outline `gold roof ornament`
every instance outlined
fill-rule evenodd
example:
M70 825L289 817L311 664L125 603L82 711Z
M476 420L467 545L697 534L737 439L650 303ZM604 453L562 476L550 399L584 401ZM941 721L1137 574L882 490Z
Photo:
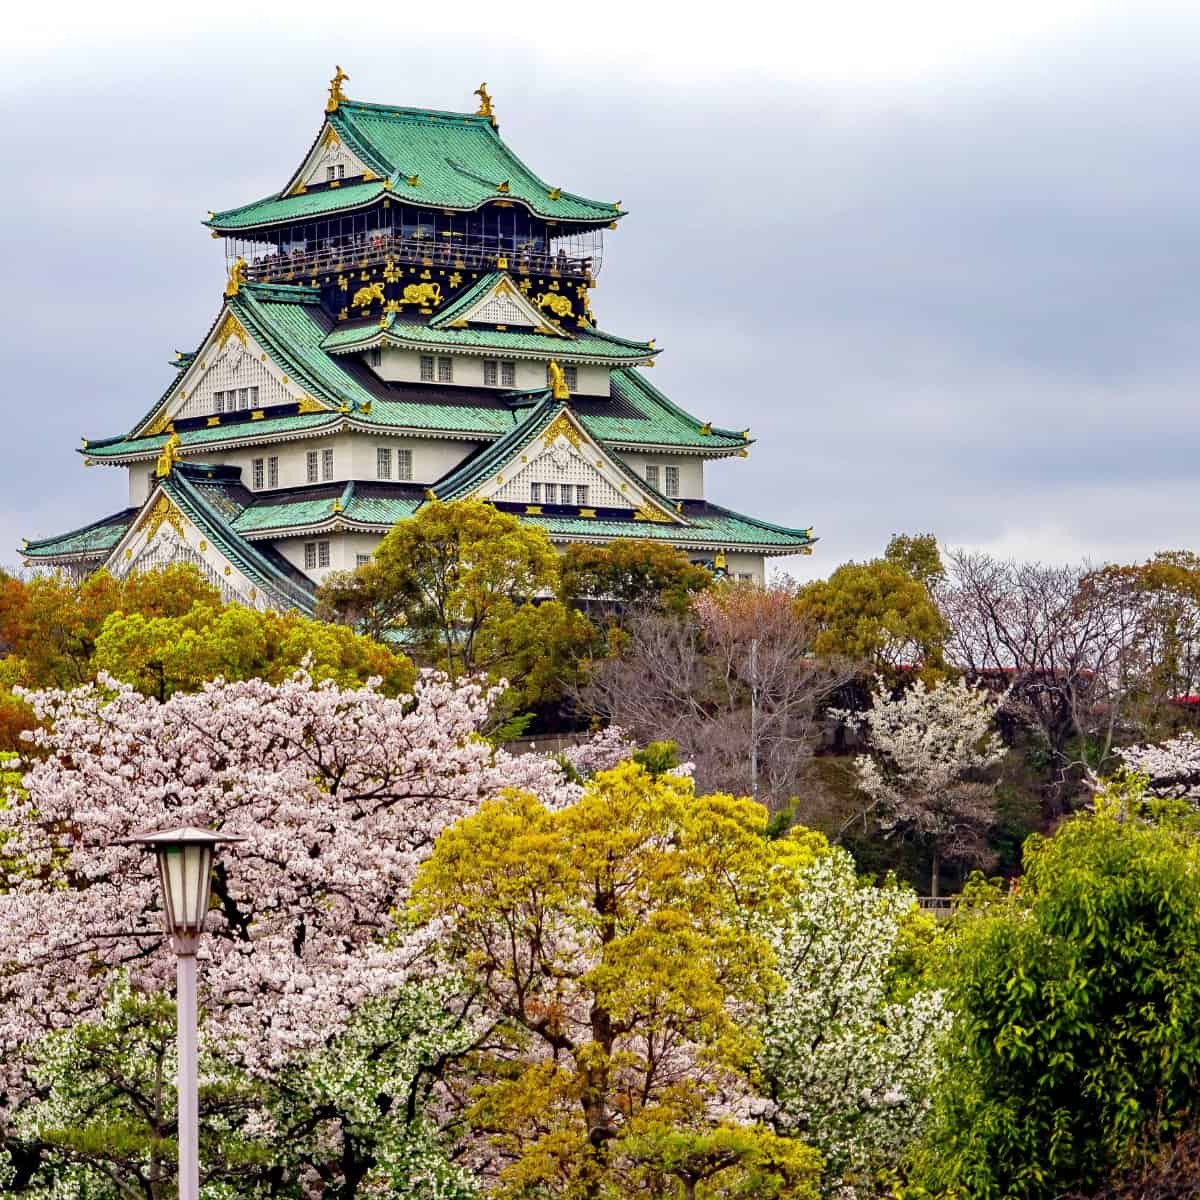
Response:
M156 465L156 477L161 479L169 476L180 457L179 452L180 439L177 433L173 432L164 444Z
M570 392L566 382L565 373L557 361L551 360L548 368L553 398L557 400L565 400L570 398Z
M337 111L341 103L347 99L342 89L342 84L350 78L338 64L335 68L335 74L329 84L329 94L325 108L326 114L331 114Z
M700 427L698 431L701 436L711 436L713 431L712 422L710 421L705 421Z
M561 199L562 195L562 191L560 187L555 187L549 191L548 196L550 199L555 200Z
M488 92L486 82L482 82L473 94L480 98L480 105L475 115L489 118L493 127L499 127L495 116L492 97Z
M231 266L228 279L224 291L225 298L232 298L237 296L242 285L246 282L248 263L244 258L239 256Z
M718 551L714 559L714 567L716 570L723 571L727 569L727 562L726 557L723 551Z

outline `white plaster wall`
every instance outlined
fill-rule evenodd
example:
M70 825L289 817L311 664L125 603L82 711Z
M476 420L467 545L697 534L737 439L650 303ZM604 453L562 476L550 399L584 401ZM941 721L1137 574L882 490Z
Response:
M686 499L704 499L703 473L704 460L698 456L659 454L645 454L621 452L620 456L640 478L645 479L647 463L659 465L659 490L665 492L665 468L669 465L677 467L679 471L679 496Z
M420 383L420 358L427 354L437 357L451 357L453 361L453 379L450 384L439 383L435 376L434 385L483 388L483 364L486 357L498 361L512 361L515 365L515 388L520 389L535 389L547 386L547 367L553 356L554 339L547 338L547 355L543 360L507 359L501 354L484 356L456 354L434 351L419 352L391 347L381 348L380 365L370 368L381 378L389 382ZM592 365L578 365L578 380L574 393L582 395L608 396L610 392L610 371L607 367ZM370 367L370 355L363 355L363 361ZM509 390L497 384L497 391Z
M372 553L382 539L382 535L355 533L331 533L326 535L282 539L274 543L275 547L295 566L319 584L331 574L341 571L353 570L357 564L357 555ZM326 540L330 546L330 566L326 568L306 569L304 553L306 542L319 543Z
M431 485L477 449L480 443L439 439L427 439L355 432L345 432L330 437L228 450L201 455L187 455L183 461L189 463L233 466L242 469L242 483L253 491L253 461L264 458L264 490L266 477L266 458L279 457L279 489L308 486L307 453L311 450L321 455L326 447L334 450L334 481L377 479L377 447L410 448L413 456L413 482ZM155 466L153 461L128 467L128 493L130 506L140 506L150 494ZM396 479L393 459L393 482L400 482Z

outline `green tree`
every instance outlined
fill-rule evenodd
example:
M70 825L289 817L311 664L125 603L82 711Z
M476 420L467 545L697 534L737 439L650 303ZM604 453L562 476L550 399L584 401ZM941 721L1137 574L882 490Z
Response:
M1019 894L986 906L966 920L945 974L951 1001L957 1012L953 1064L941 1094L923 1161L929 1184L982 1200L1005 1197L1039 1200L1094 1186L1131 1154L1144 1130L1155 1124L1162 1138L1195 1124L1200 1106L1200 850L1193 836L1166 823L1154 824L1137 814L1142 783L1125 781L1098 799L1096 813L1071 818L1050 838L1032 837L1026 845L1026 872Z
M618 539L603 545L572 543L566 547L561 560L559 595L573 604L589 600L600 601L615 618L624 610L658 608L681 614L686 612L693 596L711 585L713 578L708 570L689 561L685 553L665 544L644 539Z
M935 535L928 533L914 535L900 534L893 535L885 549L884 560L898 566L931 589L946 576Z
M370 561L351 574L333 577L320 591L321 612L352 623L376 639L400 634L424 659L435 660L454 677L477 671L480 636L489 620L504 619L516 604L530 603L540 594L554 591L558 581L557 556L546 534L487 503L471 500L451 502L429 501L411 518L401 521L385 536Z
M917 668L930 683L946 674L943 648L949 629L924 581L910 573L911 557L927 569L928 563L910 548L895 556L905 560L906 566L887 558L861 563L850 562L836 569L827 580L811 582L800 589L795 602L798 615L813 628L812 651L820 657L839 657L862 664L867 671L895 680L901 668Z
M593 777L579 801L556 811L521 793L485 805L444 833L418 875L412 900L417 917L438 924L441 945L507 1035L507 1045L480 1062L471 1121L488 1137L501 1162L498 1196L585 1198L685 1194L714 1168L719 1154L731 1154L731 1191L705 1186L696 1195L799 1196L818 1174L819 1158L779 1146L774 1158L791 1165L769 1190L766 1170L754 1188L748 1182L772 1154L773 1136L764 1129L727 1136L713 1110L737 1102L756 1042L752 1030L734 1011L761 1003L775 982L769 940L751 926L752 915L780 910L791 874L821 851L825 840L804 830L774 841L766 838L767 810L750 801L721 795L696 797L690 780L628 763ZM647 1188L646 1172L671 1180L668 1192Z

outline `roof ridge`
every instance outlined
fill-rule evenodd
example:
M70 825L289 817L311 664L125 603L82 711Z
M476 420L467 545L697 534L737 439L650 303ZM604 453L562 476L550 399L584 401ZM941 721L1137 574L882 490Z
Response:
M51 543L61 541L65 538L78 535L113 523L119 519L128 515L132 516L140 511L141 506L130 506L85 525L58 535L40 539L26 539L22 552L38 549Z

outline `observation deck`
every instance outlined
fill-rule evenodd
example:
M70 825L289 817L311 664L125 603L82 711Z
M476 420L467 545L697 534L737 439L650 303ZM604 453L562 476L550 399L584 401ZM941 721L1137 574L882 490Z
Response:
M344 271L384 265L388 262L478 271L507 270L516 275L537 275L591 282L597 276L602 260L602 241L597 237L593 246L543 245L502 237L444 231L439 236L428 233L401 234L390 231L374 231L327 239L298 241L289 245L276 245L230 239L226 241L226 258L229 263L242 256L247 264L246 278L255 282L293 282ZM573 238L562 241L576 242L583 239Z

